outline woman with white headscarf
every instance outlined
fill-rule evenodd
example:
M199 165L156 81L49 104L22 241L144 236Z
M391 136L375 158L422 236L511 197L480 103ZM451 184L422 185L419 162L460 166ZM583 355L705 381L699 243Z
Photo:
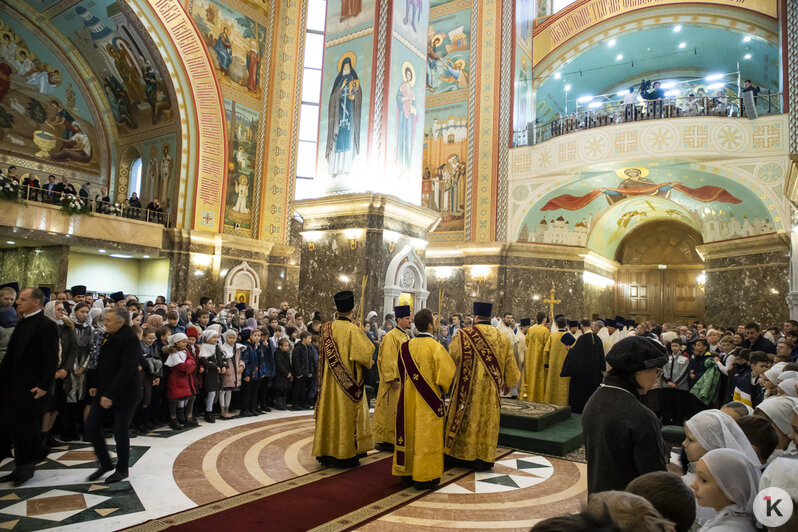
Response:
M779 396L787 396L795 398L798 398L798 378L789 378L780 382L778 386L779 390Z
M791 501L784 501L792 504L793 511L791 517L787 522L780 526L774 527L767 527L768 532L793 532L798 530L798 460L782 457L775 460L762 474L759 486L760 491L772 487L779 488L785 491L790 497ZM796 407L795 416L798 417L798 407Z
M791 420L793 410L798 403L798 399L788 396L778 396L769 398L759 404L755 411L755 415L759 415L768 419L778 435L779 442L769 461L769 463L776 458L782 456L794 456L798 455L795 445L790 440L790 435L792 431Z
M746 455L734 449L722 448L707 452L698 462L696 468L696 477L691 486L694 491L698 506L712 508L716 513L714 517L700 528L698 532L755 532L753 506L758 489L760 477L760 470Z
M737 450L757 466L761 465L759 458L742 429L732 417L718 410L707 410L698 413L685 422L685 439L683 443L682 460L686 462L686 473L683 478L684 482L690 487L695 480L697 463L707 452L717 449L727 448ZM702 525L715 517L715 511L710 507L703 507L699 505L696 510L696 523Z
M239 390L242 380L242 375L246 365L241 359L241 355L246 346L237 342L238 334L234 329L228 329L222 336L224 340L218 343L224 359L224 371L221 376L221 386L220 399L221 417L224 419L230 419L234 416L230 411L232 392Z
M760 376L760 383L765 389L765 398L776 396L778 388L778 378L786 364L787 363L781 362L775 364Z
M204 420L210 423L215 423L212 412L215 399L220 388L220 375L225 372L225 364L224 359L218 344L220 333L215 329L208 327L202 334L202 338L203 342L200 347L199 356L199 360L203 376L203 389L206 393L205 412Z

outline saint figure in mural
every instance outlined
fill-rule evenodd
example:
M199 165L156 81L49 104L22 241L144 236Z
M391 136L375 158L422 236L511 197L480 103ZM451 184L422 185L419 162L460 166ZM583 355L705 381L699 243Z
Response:
M458 59L453 62L447 60L445 67L446 75L441 76L441 80L447 83L456 83L459 89L468 87L468 73L465 69L466 63L465 59Z
M420 20L421 13L422 9L422 4L421 0L405 0L405 17L402 22L406 25L410 22L413 31L416 31L416 22Z
M231 31L229 27L226 24L218 38L214 49L217 55L217 60L219 67L225 74L229 75L229 69L233 59L232 52L232 42L230 37Z
M146 178L150 192L149 197L150 200L157 197L160 199L159 195L160 185L160 179L159 164L156 146L151 146L149 152L149 158L147 166Z
M405 61L401 67L404 74L404 80L399 86L396 97L397 105L397 131L396 136L397 142L395 160L401 166L407 169L411 169L415 133L418 116L414 105L415 99L414 89L415 81L415 70L409 62Z
M247 84L248 89L253 92L257 92L258 86L258 74L260 63L260 57L257 51L257 42L253 38L250 42L250 49L247 53L247 69L248 73Z
M158 198L166 198L168 197L167 193L169 184L171 179L173 163L170 154L170 148L169 144L163 144L162 149L162 156L159 164L160 184L159 188L157 188L155 192Z
M440 34L436 34L427 42L427 57L426 80L426 87L430 92L434 92L438 82L437 76L438 62L443 60L437 51L437 47L443 43L444 35Z
M348 18L354 17L360 14L362 7L362 0L341 0L341 11L340 20L342 21Z
M613 188L609 187L598 188L583 196L576 196L565 194L553 198L543 206L542 211L561 209L574 211L584 208L601 195L605 196L610 206L629 197L646 196L654 196L667 197L671 190L675 190L692 198L705 203L715 201L725 203L740 204L741 200L722 188L710 185L692 188L678 182L669 182L661 184L657 184L646 178L649 172L647 168L641 167L631 167L618 170L617 174L622 180L618 187Z
M64 142L61 149L58 153L51 155L51 159L57 161L72 161L84 163L90 162L92 152L89 138L81 129L79 124L75 122L72 125L74 129L74 133L69 140Z
M330 95L328 113L328 132L326 148L326 158L329 164L329 173L334 177L340 174L348 174L351 170L354 157L359 153L360 143L360 125L362 94L360 86L360 81L355 70L356 62L356 55L352 52L346 52L340 58L338 64L338 74L336 78Z
M246 175L240 174L237 181L235 189L237 194L237 201L233 208L234 211L244 214L248 214L249 212L247 205L248 195L248 179Z

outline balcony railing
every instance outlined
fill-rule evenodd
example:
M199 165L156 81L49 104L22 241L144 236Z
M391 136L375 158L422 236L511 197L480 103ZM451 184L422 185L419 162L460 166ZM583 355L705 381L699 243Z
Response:
M566 116L556 118L544 124L532 125L527 129L514 131L513 143L514 147L531 145L546 141L554 137L588 129L623 123L646 120L702 116L735 117L747 117L745 106L741 97L704 97L702 98L669 98L657 100L646 100L628 104L608 102L593 110L588 105ZM758 116L780 113L781 93L760 94L755 99Z
M106 202L99 199L93 199L75 194L77 198L93 212L164 225L166 227L172 227L170 213L161 211L132 206L124 202ZM24 184L18 187L17 198L29 201L61 206L67 198L62 193ZM6 181L8 176L2 176Z

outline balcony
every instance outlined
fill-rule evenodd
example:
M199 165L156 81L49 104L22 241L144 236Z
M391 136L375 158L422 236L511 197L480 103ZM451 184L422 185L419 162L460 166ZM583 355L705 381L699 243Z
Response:
M613 125L655 120L696 117L753 118L780 113L781 93L761 94L756 97L756 113L747 111L742 97L667 98L660 100L639 100L634 103L590 103L565 116L557 115L554 120L535 126L531 123L528 129L514 131L513 146L518 147L542 143L553 138L574 133Z

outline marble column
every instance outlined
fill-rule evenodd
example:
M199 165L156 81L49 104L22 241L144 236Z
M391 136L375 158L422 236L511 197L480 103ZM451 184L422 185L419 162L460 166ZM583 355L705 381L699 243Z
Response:
M786 301L788 306L790 319L798 319L798 234L793 230L790 234L790 258L789 262L790 266L789 291L786 297Z
M359 302L365 280L364 315L372 310L384 317L402 297L412 296L414 310L418 310L427 304L429 294L424 263L427 231L439 221L438 214L428 209L404 202L391 196L364 193L339 195L296 202L295 210L304 219L301 233L299 279L299 307L308 317L315 311L320 312L324 320L332 319L334 310L333 295L340 290L352 290Z

